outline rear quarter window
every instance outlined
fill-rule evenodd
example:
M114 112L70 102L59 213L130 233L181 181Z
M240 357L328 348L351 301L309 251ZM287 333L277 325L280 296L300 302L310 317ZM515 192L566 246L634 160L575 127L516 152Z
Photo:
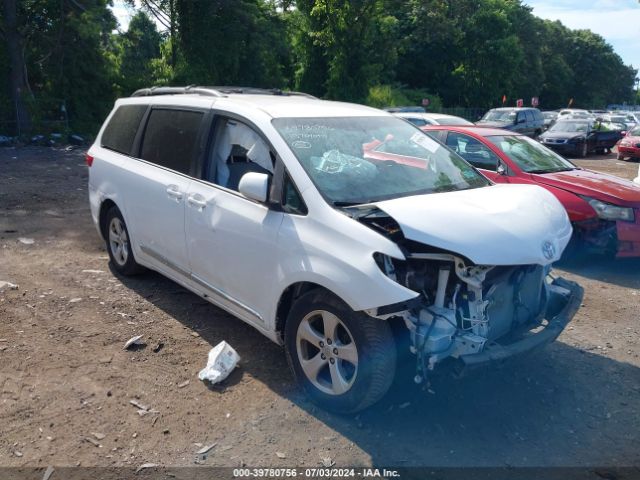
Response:
M197 150L197 141L204 114L198 111L167 109L153 109L150 113L143 139L141 153L141 158L157 165L185 174L189 174L194 156Z
M124 105L117 108L111 118L102 135L101 142L102 147L131 156L131 152L136 134L141 121L147 109L147 105Z

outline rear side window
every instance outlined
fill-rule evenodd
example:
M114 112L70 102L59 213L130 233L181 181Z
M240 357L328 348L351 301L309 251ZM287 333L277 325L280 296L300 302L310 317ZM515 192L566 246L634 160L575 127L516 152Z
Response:
M198 135L203 117L203 112L177 110L171 109L153 109L149 116L142 144L141 158L160 166L171 169L184 174L189 174L197 147Z
M123 154L130 155L135 137L141 120L147 109L147 105L125 105L119 107L114 113L104 131L101 140L101 146L103 147Z

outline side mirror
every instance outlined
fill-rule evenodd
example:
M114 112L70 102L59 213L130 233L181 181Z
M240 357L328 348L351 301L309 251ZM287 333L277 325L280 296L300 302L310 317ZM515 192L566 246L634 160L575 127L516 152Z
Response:
M260 202L266 202L268 195L269 177L270 176L264 173L253 172L249 172L244 174L240 180L238 187L238 191L247 198Z
M507 173L505 168L502 163L498 163L497 170L496 170L499 175L505 176L506 174Z

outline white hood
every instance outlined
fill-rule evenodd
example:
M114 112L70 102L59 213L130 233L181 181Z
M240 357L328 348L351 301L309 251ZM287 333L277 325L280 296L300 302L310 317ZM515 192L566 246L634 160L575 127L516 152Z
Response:
M405 197L376 203L378 207L392 217L400 226L404 235L408 239L465 256L478 265L500 265L549 264L559 259L572 234L572 228L565 210L556 197L541 187L530 185L495 185L488 187L452 192Z

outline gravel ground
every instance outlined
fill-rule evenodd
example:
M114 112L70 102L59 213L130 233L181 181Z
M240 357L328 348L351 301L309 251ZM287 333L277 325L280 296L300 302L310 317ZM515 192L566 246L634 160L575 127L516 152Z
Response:
M253 329L152 271L136 278L119 278L109 269L107 253L90 219L87 197L87 174L82 151L44 148L0 149L0 280L20 285L18 289L0 292L0 466L136 466L149 462L165 465L193 465L199 446L217 443L203 464L227 466L317 466L327 456L338 466L358 465L433 466L640 466L640 350L638 343L640 308L640 260L606 261L596 257L565 267L560 273L580 283L586 290L584 305L557 343L504 367L457 379L436 377L428 392L408 381L414 372L403 373L383 402L355 417L334 416L314 407L296 390L281 349ZM243 357L239 367L220 388L208 388L196 378L212 345L226 339ZM638 164L619 162L611 155L578 161L581 165L633 179ZM122 350L126 339L143 334L148 347L135 351ZM129 402L133 399L149 408L142 413Z

